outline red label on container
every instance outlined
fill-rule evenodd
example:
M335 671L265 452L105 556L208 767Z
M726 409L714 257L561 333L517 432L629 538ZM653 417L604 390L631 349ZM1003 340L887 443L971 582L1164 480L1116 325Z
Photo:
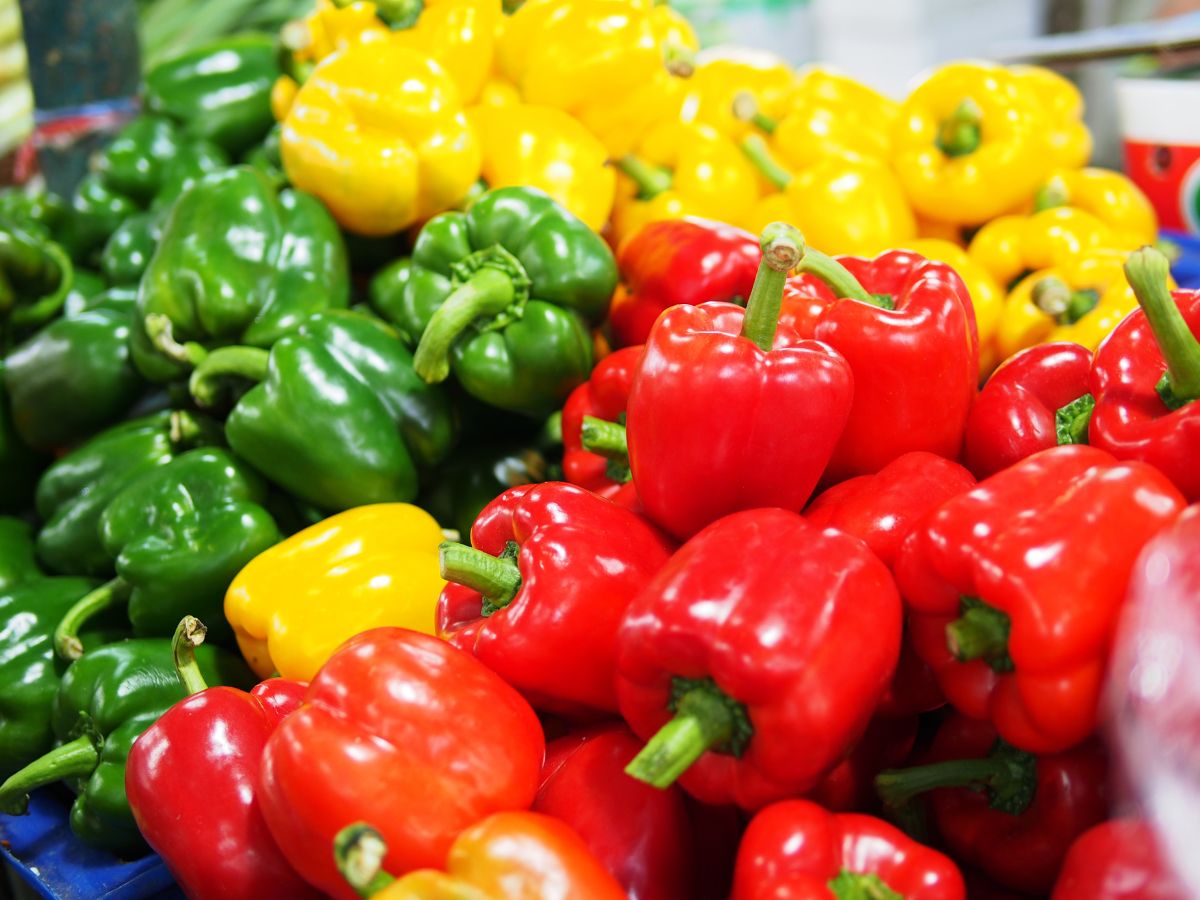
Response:
M1162 227L1200 234L1200 146L1167 145L1125 141L1124 145L1126 173L1146 194L1155 208Z

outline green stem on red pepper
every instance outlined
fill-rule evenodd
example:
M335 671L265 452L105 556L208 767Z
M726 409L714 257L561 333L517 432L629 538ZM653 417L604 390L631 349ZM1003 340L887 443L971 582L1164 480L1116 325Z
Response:
M836 260L820 251L807 249L804 258L797 268L799 272L811 275L826 283L838 298L848 298L886 309L894 309L894 303L889 295L883 294L873 294L867 291L848 269Z
M634 182L638 190L637 199L645 201L650 200L671 188L673 183L673 175L670 170L650 163L633 154L628 154L614 163L615 167Z
M60 658L68 661L77 659L83 654L84 648L78 635L85 624L96 615L107 609L128 603L132 590L131 585L121 578L116 577L85 595L72 606L56 626L53 639L55 652Z
M974 100L966 97L940 125L935 144L944 155L953 158L969 154L977 150L982 140L982 110Z
M581 444L585 450L603 457L621 462L628 462L628 449L626 428L618 423L591 416L584 416L581 429Z
M774 134L779 125L778 121L766 115L759 110L754 95L747 91L742 91L735 96L732 109L734 117L741 121L749 123L769 135Z
M1008 652L1008 642L1011 625L1010 617L1004 612L973 597L961 597L960 617L946 626L947 643L951 651L959 661L983 660L996 672L1012 672L1014 667Z
M94 771L99 761L99 752L95 736L89 732L48 752L9 777L0 787L0 814L21 815L27 811L29 793L40 787L67 779L87 777Z
M1129 255L1125 263L1125 273L1150 326L1166 363L1166 371L1157 388L1165 404L1172 410L1200 397L1200 344L1189 328L1168 288L1169 262L1166 256L1154 248L1145 247Z
M395 879L381 868L387 853L387 846L382 836L377 830L362 821L343 827L334 838L334 853L338 869L352 889L364 898L370 898L387 888Z
M843 869L836 877L828 882L828 888L837 900L904 900L904 896L891 889L877 874L856 873Z
M765 228L760 239L760 247L763 254L746 309L741 335L752 341L765 352L769 352L773 346L781 308L783 291L789 272L801 263L807 252L802 234L793 226L776 221Z
M1088 444L1088 431L1092 413L1095 407L1095 398L1091 393L1087 393L1058 409L1055 416L1057 445Z
M522 579L516 560L519 549L516 542L509 542L501 556L495 556L460 543L446 541L439 546L439 560L442 577L447 581L468 586L483 596L481 615L486 617L505 607L513 600L520 589Z
M221 379L231 377L257 382L264 380L268 374L269 351L261 348L245 346L231 346L219 348L207 354L195 367L189 379L189 391L199 406L206 407L215 405L219 396Z
M189 695L200 693L208 688L195 656L195 649L203 643L207 632L206 626L197 618L191 615L183 617L176 630L172 644L173 657L177 674Z
M1037 785L1037 761L1034 755L999 740L986 758L951 760L909 768L882 772L874 778L877 793L886 806L900 809L918 795L936 789L962 787L986 790L991 808L1015 815L1023 813L1033 801Z

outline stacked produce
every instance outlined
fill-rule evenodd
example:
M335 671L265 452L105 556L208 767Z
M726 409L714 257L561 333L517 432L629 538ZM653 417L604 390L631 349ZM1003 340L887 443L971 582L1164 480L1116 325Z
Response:
M320 3L276 37L245 34L193 49L148 71L143 113L120 133L70 199L16 190L0 195L0 302L4 395L0 410L0 655L15 687L0 711L0 813L19 815L36 789L67 785L73 834L126 860L157 851L189 897L768 898L1134 897L1141 883L1180 898L1150 824L1125 801L1105 693L1115 647L1136 644L1145 598L1170 582L1188 586L1195 545L1200 483L1200 294L1173 290L1150 205L1124 176L1091 167L1079 93L1048 70L961 62L937 69L897 103L840 74L726 48L699 52L686 20L652 0L567 0Z

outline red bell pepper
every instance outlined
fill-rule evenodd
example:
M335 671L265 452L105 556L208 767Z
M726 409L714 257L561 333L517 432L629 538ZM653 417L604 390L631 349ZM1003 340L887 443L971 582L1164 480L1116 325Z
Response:
M762 263L746 310L722 303L674 307L660 318L650 335L630 396L627 418L630 464L640 500L651 519L679 538L686 538L721 516L744 509L779 507L798 511L808 499L842 431L854 391L850 368L841 356L820 343L804 340L777 323L786 275L804 253L802 236L792 227L776 223L764 231Z
M1068 851L1050 900L1189 900L1194 897L1177 878L1168 865L1153 829L1147 822L1139 819L1116 819L1097 825L1080 836Z
M765 808L752 819L739 851L732 900L774 900L778 898L856 900L867 897L876 900L965 900L964 880L954 863L942 854L915 841L890 824L868 815L830 812L807 800L789 800Z
M632 900L691 900L699 890L692 877L695 860L690 823L682 792L676 787L661 791L629 777L623 770L643 746L623 725L606 725L549 743L539 792L532 809L555 817L565 822L581 836L594 857L616 878Z
M947 700L965 714L994 722L1002 738L1022 749L1037 753L1059 752L1081 742L1095 730L1104 674L1130 571L1142 544L1173 520L1185 504L1181 495L1160 472L1142 463L1119 463L1102 450L1073 444L1036 453L942 505L904 542L896 573L909 610L910 638L916 651L932 666Z
M475 656L526 696L535 707L551 712L616 711L616 636L626 607L668 560L674 544L634 513L574 485L554 482L510 488L482 510L472 529L472 547L450 541L441 546L442 575L449 583L439 598L436 616L438 635Z
M840 763L805 797L834 812L863 811L879 805L874 780L881 771L901 766L909 760L916 742L919 720L915 715L904 718L884 718L877 715L871 722L862 738L847 757Z
M1058 445L1087 442L1088 425L1095 400L1088 391L1093 352L1069 341L1034 345L1012 356L992 374L972 406L967 422L964 455L967 467L979 478L988 477L1039 451Z
M162 859L188 897L254 900L321 897L288 864L268 829L258 804L257 784L263 747L282 719L301 704L307 684L273 677L247 693L227 686L207 687L195 661L194 648L204 640L205 626L189 616L180 625L175 637L176 668L190 696L173 706L137 738L129 754L125 777L126 794L141 834Z
M651 222L623 247L619 255L619 267L624 279L614 297L609 320L615 346L643 345L659 315L667 308L678 305L695 305L712 301L742 303L749 297L761 256L758 241L749 233L725 224L696 218Z
M376 824L390 846L384 866L394 874L441 864L459 832L493 812L527 808L536 794L544 744L540 723L524 698L473 657L436 638L401 628L376 628L347 640L318 672L309 687L304 705L285 719L265 746L260 783L261 807L273 835L290 863L312 884L335 897L355 897L339 873L330 848L339 829L364 818Z
M880 774L875 782L884 803L897 809L928 790L933 822L950 852L961 862L975 866L1004 887L1044 896L1052 887L1067 850L1077 836L1104 818L1108 809L1108 764L1102 745L1093 739L1056 755L1035 756L997 740L996 730L987 722L955 714L942 723L930 749L928 765Z
M858 475L874 473L905 452L923 450L956 460L961 451L967 414L977 392L979 347L973 308L967 288L952 268L909 251L891 251L871 260L847 256L836 260L808 252L798 267L801 273L788 282L789 314L784 320L802 337L823 341L846 358L854 374L854 398L848 421L823 480L827 485Z
M735 803L749 810L811 789L840 762L865 729L895 667L900 645L902 609L891 574L861 541L831 529L823 530L787 510L765 509L737 513L715 522L686 544L630 606L619 636L618 689L621 711L637 735L650 741L626 771L658 787L678 779L687 792L709 804Z
M624 430L626 411L634 374L643 349L639 344L616 351L600 362L593 371L589 380L572 391L562 409L563 467L565 479L610 499L630 478ZM591 452L595 449L603 449L603 453ZM597 448L596 439L604 446Z
M1093 366L1091 388L1097 402L1089 430L1090 444L1108 451L1120 459L1134 459L1150 463L1168 476L1191 502L1200 501L1200 401L1200 297L1200 292L1167 290L1169 264L1161 253L1149 247L1131 254L1125 265L1127 277L1142 307L1125 318L1098 349Z

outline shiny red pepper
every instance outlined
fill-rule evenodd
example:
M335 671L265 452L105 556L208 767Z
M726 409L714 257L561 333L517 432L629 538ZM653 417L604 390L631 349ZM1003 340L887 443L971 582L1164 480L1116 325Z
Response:
M713 523L684 546L629 607L619 638L618 693L622 715L648 744L628 769L631 775L661 787L679 778L684 789L707 804L735 803L749 810L811 789L842 760L865 729L896 665L901 637L901 606L891 574L861 541L831 529L822 529L781 508L739 512Z
M749 233L725 224L696 218L650 222L620 250L619 267L625 280L614 296L609 319L615 345L622 347L644 343L659 315L670 306L699 304L712 301L742 303L749 297L761 257L758 241Z
M1067 854L1050 900L1189 900L1194 897L1170 870L1153 829L1147 822L1139 819L1118 819L1105 822L1090 829L1076 840Z
M1083 346L1069 342L1054 342L1030 347L1012 356L992 374L973 404L967 420L964 459L967 466L978 478L985 478L1036 452L1058 445L1087 442L1088 425L1095 402L1088 389L1093 353Z
M720 517L745 508L780 507L798 511L809 498L843 429L854 390L849 366L839 354L818 342L803 340L778 321L785 275L806 253L799 232L777 222L764 231L762 263L746 310L722 303L674 307L658 320L649 338L630 396L627 418L630 464L639 499L652 520L683 540Z
M626 410L634 374L642 352L642 345L636 345L619 350L609 355L595 367L589 380L572 391L562 409L563 469L566 480L611 499L630 479L624 432ZM595 439L600 439L604 453L591 452L590 448L596 449Z
M616 635L626 607L668 560L675 544L636 514L575 485L553 482L507 489L481 512L472 529L471 547L449 541L441 546L442 575L449 583L439 598L436 617L438 635L475 656L524 695L535 706L548 712L615 711Z
M176 666L190 696L174 705L135 741L126 766L125 791L139 829L189 898L259 900L321 897L290 867L270 833L258 805L257 785L263 747L281 720L301 704L307 684L276 678L264 681L248 693L225 686L207 687L195 662L194 647L203 641L205 629L191 616L181 623L175 638Z
M848 813L832 813L807 800L787 800L762 809L752 820L739 851L732 900L799 900L875 898L882 900L964 900L966 894L962 876L950 858L913 840L892 825L871 816Z
M924 450L955 460L960 454L967 414L977 391L979 342L970 295L962 280L947 264L928 260L912 251L891 251L871 260L852 257L830 258L808 253L798 266L800 273L789 281L787 314L783 318L801 337L823 341L846 358L854 374L854 399L849 419L822 481L827 484L876 471L905 452Z
M1052 887L1067 850L1076 837L1106 816L1108 808L1108 762L1102 746L1095 738L1056 755L1035 756L998 741L996 730L987 722L954 714L941 725L928 754L928 765L882 773L875 782L886 804L899 807L928 790L933 822L950 852L960 861L978 868L1002 886L1044 896Z
M1073 445L1044 450L981 482L978 487L943 504L904 542L896 572L909 612L910 639L918 653L933 667L945 697L964 714L992 721L1006 741L1034 753L1060 752L1084 740L1095 730L1104 675L1130 572L1142 545L1175 518L1186 503L1162 473L1142 463L1120 463L1097 448Z
M319 671L308 688L304 704L284 720L264 747L260 785L261 807L271 831L288 860L313 885L338 898L356 897L339 873L331 849L341 828L364 819L376 826L390 847L383 867L396 876L421 867L442 867L451 844L462 830L494 812L528 808L536 793L545 746L540 724L524 698L473 657L436 638L404 629L387 627L364 632L346 641Z
M1172 294L1167 287L1169 264L1163 255L1150 247L1131 254L1124 267L1142 308L1124 319L1097 350L1092 373L1091 390L1097 400L1089 431L1090 444L1110 452L1118 458L1148 462L1167 475L1191 502L1200 501L1200 366L1200 291L1179 291Z

